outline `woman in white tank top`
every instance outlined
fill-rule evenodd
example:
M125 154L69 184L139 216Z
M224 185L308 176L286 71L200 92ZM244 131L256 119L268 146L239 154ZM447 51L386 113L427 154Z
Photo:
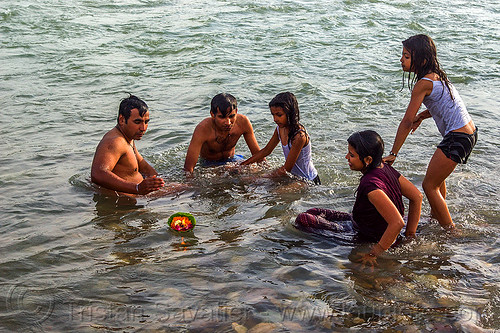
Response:
M440 68L435 45L431 38L425 35L414 35L403 42L403 51L400 61L404 72L409 72L408 83L412 92L410 101L404 116L399 125L390 154L383 160L391 165L395 160L408 134L413 133L424 119L433 117L439 130L443 137L443 141L439 144L430 161L422 185L431 207L431 216L437 219L442 227L449 230L455 227L445 201L446 193L445 181L459 163L465 164L477 140L477 130L460 96L448 79L445 72ZM426 106L426 110L417 114L422 103ZM411 73L415 73L411 79Z

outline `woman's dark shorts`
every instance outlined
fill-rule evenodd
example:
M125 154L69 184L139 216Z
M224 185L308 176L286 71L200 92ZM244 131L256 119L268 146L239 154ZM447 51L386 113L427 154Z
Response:
M469 157L477 141L478 135L478 130L477 127L473 134L469 134L458 132L449 132L443 139L437 148L440 148L446 156L457 163L466 164Z

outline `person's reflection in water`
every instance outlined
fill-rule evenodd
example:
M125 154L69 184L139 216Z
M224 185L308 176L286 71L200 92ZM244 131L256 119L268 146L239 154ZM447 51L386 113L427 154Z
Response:
M138 204L135 198L128 196L120 196L110 197L99 194L95 194L93 199L96 203L96 216L92 221L96 227L102 229L114 232L114 242L109 244L110 256L113 260L106 258L105 263L115 267L117 266L132 265L141 262L152 256L154 249L143 246L143 242L139 241L133 244L129 244L132 240L137 239L150 232L158 222L153 216L143 209L144 205Z

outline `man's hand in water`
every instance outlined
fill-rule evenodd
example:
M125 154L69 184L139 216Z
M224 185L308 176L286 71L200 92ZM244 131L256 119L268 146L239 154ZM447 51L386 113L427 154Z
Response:
M151 176L147 176L142 182L138 184L137 189L139 194L143 195L161 189L164 185L164 180L160 177L155 176L157 175L153 175Z

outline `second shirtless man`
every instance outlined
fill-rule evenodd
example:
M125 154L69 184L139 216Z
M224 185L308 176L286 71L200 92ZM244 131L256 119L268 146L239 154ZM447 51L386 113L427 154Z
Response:
M216 165L220 165L230 162L242 160L245 158L235 155L235 147L240 137L243 136L252 155L256 153L260 150L259 146L255 137L251 123L247 117L237 113L237 101L232 95L225 93L221 93L212 98L210 113L211 117L206 118L197 125L192 136L184 164L184 170L189 173L192 173L199 157L201 157L205 166Z

